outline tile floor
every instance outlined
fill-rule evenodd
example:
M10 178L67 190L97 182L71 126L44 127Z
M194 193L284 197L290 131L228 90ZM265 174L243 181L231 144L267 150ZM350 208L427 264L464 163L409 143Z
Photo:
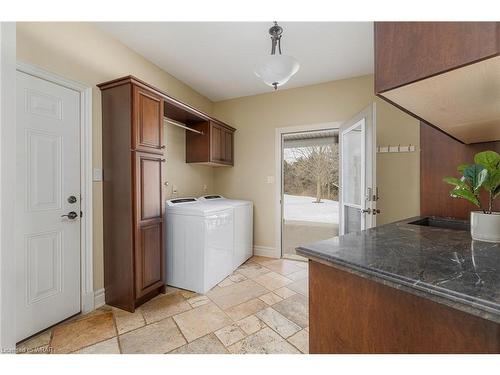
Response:
M308 353L308 270L306 262L283 259L279 260L255 256L240 267L231 275L205 295L169 287L167 294L158 296L140 307L133 313L105 306L98 309L89 314L76 317L36 336L18 345L18 353L130 354L135 353L168 353L179 354L200 353L213 354L232 353L236 354L255 353Z

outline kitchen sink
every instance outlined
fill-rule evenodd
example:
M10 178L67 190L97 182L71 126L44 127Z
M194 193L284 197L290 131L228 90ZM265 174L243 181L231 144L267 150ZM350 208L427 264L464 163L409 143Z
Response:
M410 224L424 226L441 228L455 230L460 230L465 231L470 230L470 223L467 221L450 219L438 217L426 217L421 219L407 223Z

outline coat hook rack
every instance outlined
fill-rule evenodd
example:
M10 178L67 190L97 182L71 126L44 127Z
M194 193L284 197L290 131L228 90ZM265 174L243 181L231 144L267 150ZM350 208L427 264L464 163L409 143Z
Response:
M382 146L377 146L376 150L378 154L379 153L404 153L415 152L416 150L416 146L411 144L407 145L401 145L399 144L395 146L394 145Z

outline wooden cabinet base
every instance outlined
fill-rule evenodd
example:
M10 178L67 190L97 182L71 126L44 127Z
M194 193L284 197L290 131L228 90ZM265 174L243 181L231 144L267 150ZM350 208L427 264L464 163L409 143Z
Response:
M500 325L411 294L311 260L309 266L310 353L456 353L500 353Z

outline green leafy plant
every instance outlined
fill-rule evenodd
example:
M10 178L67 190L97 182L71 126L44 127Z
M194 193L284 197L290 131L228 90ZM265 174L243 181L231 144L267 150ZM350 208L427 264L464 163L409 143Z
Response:
M460 178L452 177L445 177L443 181L454 186L450 193L451 197L465 199L477 206L485 213L492 214L493 201L500 196L500 156L497 152L491 151L485 151L476 154L474 157L474 164L462 164L457 167L458 172L462 175ZM481 187L488 193L488 201L486 207L482 204L480 196Z

